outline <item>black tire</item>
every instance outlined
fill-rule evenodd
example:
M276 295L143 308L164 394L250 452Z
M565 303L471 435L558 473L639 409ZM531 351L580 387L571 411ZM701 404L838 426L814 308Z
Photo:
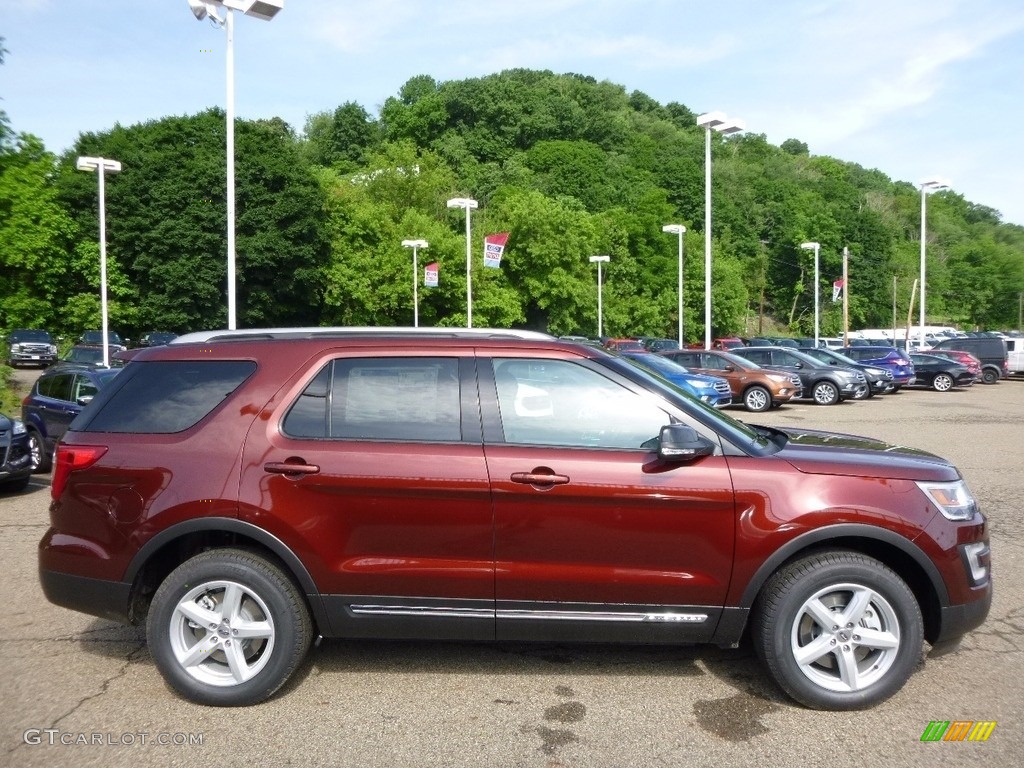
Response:
M147 623L149 649L158 668L168 685L183 697L196 703L217 706L245 706L260 703L274 694L300 666L312 641L313 629L308 609L298 588L279 567L255 553L234 549L208 550L183 563L164 580L154 595ZM246 640L239 639L239 632L251 631ZM223 608L225 601L230 604L228 611Z
M754 412L764 412L769 410L772 406L772 399L771 394L765 387L758 385L753 385L743 393L743 402L747 411Z
M985 384L994 384L998 382L1000 377L999 371L991 367L983 368L982 375L982 382Z
M52 466L52 456L46 449L45 441L37 430L29 428L28 433L29 452L32 458L33 473L45 473L50 471Z
M769 580L759 597L753 618L752 635L755 650L778 685L795 700L811 708L838 711L869 708L894 695L908 680L922 656L923 622L919 605L912 591L894 571L875 559L850 551L819 552L787 565ZM836 617L831 627L821 623L821 616Z
M931 383L934 390L941 392L946 392L952 389L956 385L953 379L949 374L941 373L936 374Z
M821 405L834 405L839 403L841 398L840 390L832 381L826 380L822 380L815 383L812 388L812 396L815 403Z

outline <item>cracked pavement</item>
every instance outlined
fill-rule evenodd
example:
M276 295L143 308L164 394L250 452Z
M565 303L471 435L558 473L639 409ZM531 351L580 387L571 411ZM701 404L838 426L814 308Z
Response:
M816 713L790 703L774 687L746 649L345 641L327 641L314 650L295 680L265 705L244 709L208 709L179 700L163 684L148 653L143 631L51 606L42 595L36 571L36 547L48 524L49 476L36 476L26 493L0 495L0 601L9 613L0 631L0 766L172 766L214 761L218 766L540 766L712 766L716 767L797 764L823 752L854 764L912 766L1017 765L1024 746L1024 540L1020 479L1024 474L1021 420L1024 415L1024 380L950 393L915 391L832 407L799 404L756 415L733 409L730 414L751 422L835 429L908 444L947 456L958 464L990 520L996 588L990 619L953 654L926 660L899 694L873 711L847 713ZM921 743L920 736L931 720L996 720L991 738L985 743ZM202 734L202 744L153 744L158 734ZM27 729L39 732L40 744L24 743ZM82 740L104 742L61 744L60 739Z

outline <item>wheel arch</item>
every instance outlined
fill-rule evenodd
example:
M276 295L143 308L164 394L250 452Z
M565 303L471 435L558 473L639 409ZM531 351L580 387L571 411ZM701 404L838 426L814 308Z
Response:
M917 599L924 620L926 641L933 642L938 636L941 624L941 607L949 604L948 592L939 571L924 552L908 539L887 530L859 524L842 524L809 532L791 541L772 554L757 570L747 585L740 599L741 608L750 611L771 576L789 563L813 553L829 550L841 550L857 552L873 558L886 565L905 581Z
M262 555L278 565L295 583L304 595L315 622L319 627L328 626L317 586L303 563L287 545L275 536L252 524L232 518L216 517L205 517L186 521L160 532L141 547L128 566L123 581L132 584L128 610L129 619L134 623L144 622L152 596L163 580L179 565L200 552L221 548L243 549Z

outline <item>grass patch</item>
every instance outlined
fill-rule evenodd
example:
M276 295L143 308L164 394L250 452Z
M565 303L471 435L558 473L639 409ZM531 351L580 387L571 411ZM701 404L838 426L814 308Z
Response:
M13 369L5 365L0 365L0 412L11 417L20 416L21 408L21 397L15 389L13 378Z

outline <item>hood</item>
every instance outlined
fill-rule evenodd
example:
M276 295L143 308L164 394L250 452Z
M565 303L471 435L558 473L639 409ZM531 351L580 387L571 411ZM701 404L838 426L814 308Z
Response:
M960 478L958 471L949 461L923 450L890 444L876 439L848 434L790 428L779 430L789 438L786 445L777 455L802 472L813 474L825 474L914 480L953 481Z
M684 374L680 374L680 378L683 378L689 382L702 385L713 388L718 381L722 380L721 377L689 372Z

